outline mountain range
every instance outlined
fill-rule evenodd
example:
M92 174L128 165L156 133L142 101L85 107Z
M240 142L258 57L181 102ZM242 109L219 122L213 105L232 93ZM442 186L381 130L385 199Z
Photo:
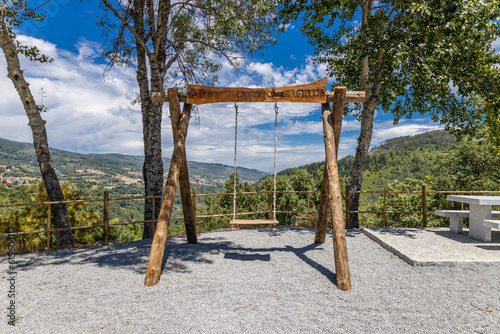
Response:
M50 148L50 152L56 169L61 179L71 178L76 179L83 177L97 179L105 176L114 177L127 182L142 182L142 171L143 157L118 154L83 154ZM39 178L40 174L33 144L18 142L0 138L0 168L9 169L8 173L4 172L4 177L32 177ZM220 164L189 161L188 166L193 184L222 184L234 171L233 167ZM238 175L241 180L253 183L264 177L267 173L254 169L237 167ZM163 158L166 172L170 163L170 158Z

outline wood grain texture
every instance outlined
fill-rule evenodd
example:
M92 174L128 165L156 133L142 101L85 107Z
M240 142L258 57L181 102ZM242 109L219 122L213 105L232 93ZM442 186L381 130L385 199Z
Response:
M197 235L195 217L192 200L187 161L185 146L183 144L182 149L182 160L179 179L180 192L187 240L188 243L195 244L197 243ZM172 88L168 90L169 99L173 102L169 103L174 143L179 133L179 124L181 115L180 108L180 104L178 100L178 93L177 88ZM185 102L183 113L191 112L192 105Z
M147 270L144 283L145 286L152 286L158 283L161 275L161 268L170 220L180 173L182 161L182 150L185 144L190 116L190 108L188 113L182 113L179 124L179 134L176 138L163 198L156 229L153 239Z
M323 104L322 117L323 123L325 150L325 168L327 169L328 183L329 202L332 215L332 221L333 227L332 232L335 262L335 267L337 286L340 289L346 291L351 289L351 283L348 259L345 230L344 226L342 206L337 164L337 157L335 143L336 143L334 131L331 120L332 116L330 111L329 104ZM333 102L333 107L334 113L344 109L345 97L345 87L336 87L335 92L335 98Z
M324 168L324 171L320 199L318 214L318 218L316 228L314 243L324 243L326 239L326 234L328 222L328 218L329 212L328 208L329 206L328 179L327 168ZM343 102L342 105L338 105L337 109L333 110L332 120L333 132L335 140L335 151L336 157L338 157L338 153L340 138L343 115ZM347 87L340 86L335 88L340 90L338 91L343 91Z
M327 77L311 83L302 85L268 88L251 88L229 87L218 87L195 85L188 85L187 90L186 102L193 104L200 104L224 102L302 102L321 103L326 101L327 85Z
M346 91L346 96L345 103L361 103L365 102L365 91ZM168 94L164 92L153 92L151 95L151 100L154 102L169 102ZM326 95L326 102L333 102L334 96L334 91L327 91ZM179 102L186 102L186 95L179 95ZM231 102L238 102L236 101L228 101Z
M345 93L345 103L364 103L365 101L365 92L363 91L349 91ZM336 90L327 92L327 102L333 102L334 100L335 91Z

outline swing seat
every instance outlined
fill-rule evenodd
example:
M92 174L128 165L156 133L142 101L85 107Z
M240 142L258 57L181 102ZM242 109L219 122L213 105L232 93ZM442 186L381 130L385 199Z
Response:
M238 219L234 220L231 220L230 225L231 223L231 231L233 231L234 224L235 225L257 225L262 224L269 225L269 228L272 228L273 225L275 225L279 224L279 221L271 219L265 220L251 220Z

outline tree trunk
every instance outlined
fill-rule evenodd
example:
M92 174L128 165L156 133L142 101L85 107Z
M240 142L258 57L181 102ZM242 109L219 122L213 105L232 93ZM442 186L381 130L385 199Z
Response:
M378 104L378 100L380 89L380 64L382 59L383 49L379 49L377 53L375 65L370 68L369 58L366 56L361 59L361 70L360 81L361 87L365 92L365 101L363 105L360 135L358 139L358 146L356 150L355 160L349 187L351 192L361 190L364 172L373 132L373 126L374 114ZM361 6L362 12L361 26L366 25L372 9L373 1L367 1ZM360 193L349 193L349 212L358 211ZM359 222L358 213L349 213L349 228L359 228ZM371 83L370 76L375 73Z
M150 82L148 76L148 65L146 52L143 48L142 43L136 39L136 44L138 68L136 77L139 85L143 128L144 154L143 175L145 191L145 196L159 196L159 198L155 199L154 218L157 219L160 211L163 182L163 174L164 170L163 165L161 143L162 103L155 103L150 100ZM145 36L144 19L144 1L134 1L134 9L133 18L135 22L135 29L138 36ZM163 91L163 78L156 69L151 68L151 91ZM147 221L153 220L153 214L152 199L146 199L144 207L144 220ZM144 223L143 238L153 238L154 222L148 222Z
M155 200L155 219L157 219L160 212L163 181L163 174L164 170L163 166L161 144L161 132L162 110L161 106L156 106L160 103L148 103L150 107L146 112L148 115L146 119L143 119L144 137L144 154L143 175L145 186L145 196L161 196ZM144 217L146 221L153 219L152 199L146 199L145 204ZM143 239L153 237L153 223L145 223L143 234Z
M350 191L360 191L362 186L363 176L372 137L374 116L378 103L380 88L380 72L378 72L373 79L373 83L371 85L369 72L368 57L362 59L361 67L362 65L361 84L362 88L365 92L366 98L363 105L360 135L358 139L358 146L356 150L355 160L350 182ZM349 198L349 212L358 211L359 197L360 193L350 193ZM359 228L359 221L357 213L350 213L349 218L350 228ZM379 51L380 57L383 51Z
M46 121L42 119L39 109L30 91L29 86L24 77L20 65L17 48L13 40L7 37L8 35L4 32L0 45L5 55L7 64L8 76L12 81L20 97L29 120L28 124L32 131L33 137L33 141L42 177L48 197L49 201L64 201L64 196L59 183L53 164L50 153L45 125ZM52 207L52 218L55 228L69 228L70 226L66 204L54 204ZM72 231L58 231L56 233L57 249L73 248Z

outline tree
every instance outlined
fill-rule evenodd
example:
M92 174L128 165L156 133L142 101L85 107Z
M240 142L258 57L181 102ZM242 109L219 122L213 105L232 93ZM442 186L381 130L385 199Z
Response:
M165 85L182 85L186 83L213 83L218 79L216 74L221 68L223 59L235 68L239 67L242 54L251 53L267 45L275 42L274 31L276 24L271 14L276 4L270 0L239 1L235 0L216 0L158 1L146 0L118 1L113 5L107 0L100 0L107 11L111 11L120 23L105 16L99 21L107 38L109 46L105 54L111 64L130 65L136 62L138 83L140 92L138 100L141 105L145 159L143 169L146 196L158 196L162 195L163 179L163 170L161 140L162 103L153 103L150 98L151 92L162 92ZM152 200L145 200L145 221L152 219ZM152 237L153 227L151 223L145 223L143 238Z
M345 112L353 112L356 118L361 120L361 129L350 184L350 191L361 191L364 170L372 137L375 110L380 107L384 112L393 112L395 124L403 116L411 118L414 113L424 114L429 113L432 120L445 124L446 128L457 133L474 133L485 119L494 125L500 116L499 97L500 57L492 47L492 43L500 34L500 28L498 24L500 1L459 0L453 1L425 0L355 0L283 0L280 6L280 17L283 23L288 23L302 15L303 21L301 29L315 48L317 62L326 63L329 74L340 84L352 90L364 90L367 96L362 108L347 106ZM356 211L359 203L359 193L351 193L349 201L351 211ZM359 227L358 216L350 213L351 227ZM487 111L478 100L486 101L490 107Z
M454 183L454 189L466 191L469 190L500 190L500 154L497 147L494 147L488 140L480 140L478 141L467 141L458 146L447 155L440 167L443 171L443 173L451 176Z
M37 14L35 10L28 8L25 0L4 3L0 8L0 45L6 58L8 75L18 93L28 117L33 136L33 142L46 191L50 201L64 201L64 196L60 186L50 154L45 125L46 121L42 120L41 113L43 107L36 104L20 65L19 54L23 55L31 61L38 61L42 63L51 62L51 58L41 54L36 46L23 46L17 40L13 29L29 19L37 21L45 19L42 14ZM53 204L52 209L53 220L55 228L66 228L70 227L67 208L65 204ZM71 231L56 231L58 249L69 248L73 247L72 235Z

